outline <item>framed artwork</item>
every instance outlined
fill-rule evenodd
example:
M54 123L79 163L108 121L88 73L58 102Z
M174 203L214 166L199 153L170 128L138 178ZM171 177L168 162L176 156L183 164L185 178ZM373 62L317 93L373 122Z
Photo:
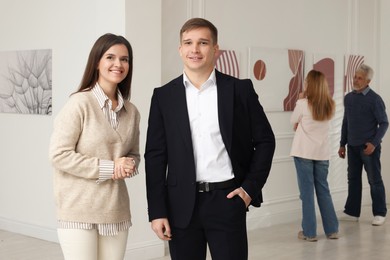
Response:
M356 69L362 64L364 63L364 56L360 55L345 55L344 70L344 95L352 91L353 87L353 80Z
M298 98L299 92L303 89L304 54L303 50L282 49L250 47L249 50L249 77L253 82L255 89L259 96L259 99L265 111L292 111Z
M322 72L325 76L328 83L330 93L333 97L335 90L335 67L336 57L332 55L317 54L313 54L313 63L312 68L315 70Z
M12 51L4 52L0 52L0 112L7 113L36 114L43 115L52 115L52 51L48 49L43 50Z
M216 68L216 69L225 74L227 74L234 77L239 78L239 72L240 74L238 59L236 52L233 50L219 50L219 52L215 62Z

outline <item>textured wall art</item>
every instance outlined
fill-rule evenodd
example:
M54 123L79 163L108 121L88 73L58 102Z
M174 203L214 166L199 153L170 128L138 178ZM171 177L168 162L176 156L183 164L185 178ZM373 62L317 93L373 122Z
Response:
M298 98L299 93L303 87L304 53L302 50L279 49L253 47L249 49L249 76L253 81L255 89L259 96L260 101L263 106L265 111L292 111Z
M0 52L0 112L7 113L36 114L43 115L52 115L52 51L47 49L45 50L11 51L5 52Z
M221 72L230 75L234 77L239 78L239 69L238 58L235 51L233 50L219 50L218 56L217 56L215 64L216 64L216 69Z
M364 63L364 56L360 55L345 55L344 74L344 94L346 94L353 90L353 80L356 69L362 64Z

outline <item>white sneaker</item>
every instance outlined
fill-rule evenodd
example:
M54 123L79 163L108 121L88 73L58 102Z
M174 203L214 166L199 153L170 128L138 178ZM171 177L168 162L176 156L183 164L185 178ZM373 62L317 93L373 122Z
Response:
M339 218L340 221L347 221L356 222L360 219L358 217L352 216L345 213L342 213L342 214Z
M383 225L386 219L385 217L381 216L377 215L379 216L374 216L372 223L373 226L379 226Z

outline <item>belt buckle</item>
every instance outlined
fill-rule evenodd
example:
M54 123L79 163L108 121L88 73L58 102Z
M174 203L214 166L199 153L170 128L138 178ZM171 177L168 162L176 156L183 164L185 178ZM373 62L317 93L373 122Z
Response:
M204 183L204 189L199 190L199 192L209 192L210 190L209 182L200 182L199 184L203 185Z
M209 183L207 182L205 182L205 191L208 192L210 191Z

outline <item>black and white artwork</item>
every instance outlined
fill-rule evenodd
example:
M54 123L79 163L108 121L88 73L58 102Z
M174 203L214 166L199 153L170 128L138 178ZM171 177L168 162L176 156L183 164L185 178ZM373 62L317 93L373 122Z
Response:
M6 51L0 52L0 112L5 113L36 114L41 115L52 115L52 50L48 49L42 50L12 51Z

